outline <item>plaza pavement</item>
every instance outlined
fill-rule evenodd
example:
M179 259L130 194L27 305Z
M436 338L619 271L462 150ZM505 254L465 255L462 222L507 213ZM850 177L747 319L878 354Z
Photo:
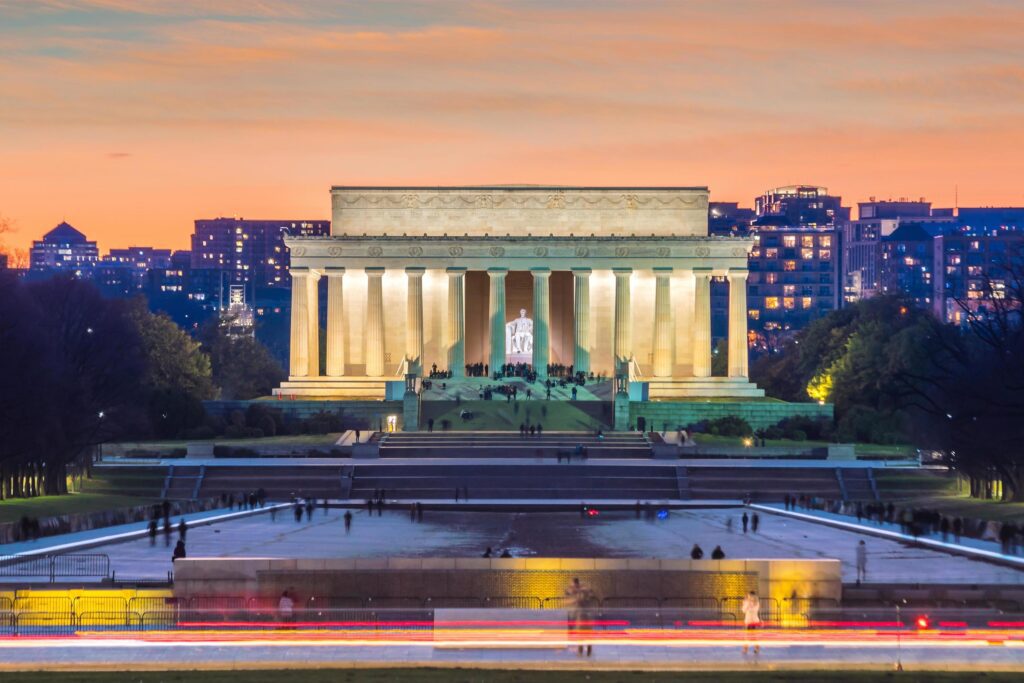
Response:
M174 641L151 642L122 637L98 640L83 638L53 640L11 639L0 643L0 670L141 670L218 669L436 667L530 669L641 670L838 670L865 669L891 672L899 659L905 670L956 671L1019 671L1024 665L1024 648L1020 640L992 643L982 639L960 638L922 644L867 637L862 641L839 643L818 640L763 643L760 654L742 654L742 635L729 642L659 645L644 643L596 643L592 657L579 657L574 647L489 647L443 648L429 642L342 645L328 643L276 642L270 639L239 643Z
M316 509L312 519L297 523L287 505L272 520L269 510L241 513L215 523L190 528L187 539L188 557L298 557L302 558L351 557L479 557L489 545L496 556L507 547L515 557L689 558L693 543L699 543L708 558L715 545L721 545L728 559L779 558L836 558L841 561L844 581L855 581L855 546L863 537L868 547L868 582L904 582L1024 584L1024 571L874 535L872 529L862 533L850 528L839 528L763 510L759 532L742 533L740 521L743 507L671 510L667 519L648 519L627 511L607 511L585 519L575 512L509 512L425 511L423 521L412 521L407 510L389 510L371 515L363 508L355 508L350 532L344 529L342 508ZM133 539L101 544L85 552L108 553L112 568L119 576L162 577L171 569L170 550L160 533L154 546L137 528ZM122 528L95 531L92 542L99 541L103 532L117 537ZM62 538L40 540L37 552ZM0 546L0 552L9 553L8 547Z

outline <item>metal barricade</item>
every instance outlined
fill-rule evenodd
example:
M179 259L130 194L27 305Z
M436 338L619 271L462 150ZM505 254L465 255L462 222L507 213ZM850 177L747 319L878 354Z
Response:
M106 578L110 576L110 563L109 556L102 554L63 554L65 555L0 556L0 577L35 578L45 578L51 582L59 578L80 578L91 577Z
M474 597L450 597L427 598L422 605L427 608L480 608L484 606L482 599Z

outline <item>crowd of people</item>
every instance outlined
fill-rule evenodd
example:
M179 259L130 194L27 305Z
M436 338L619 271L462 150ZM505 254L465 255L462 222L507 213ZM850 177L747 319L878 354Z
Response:
M1002 522L947 515L933 509L911 506L898 506L891 502L867 501L846 501L802 495L796 496L785 495L784 504L787 510L805 509L822 511L854 517L859 521L866 520L882 524L897 524L903 533L915 537L934 535L939 536L945 542L951 538L958 544L963 537L986 541L998 542L1004 554L1017 554L1020 546L1024 543L1024 528L1013 521Z

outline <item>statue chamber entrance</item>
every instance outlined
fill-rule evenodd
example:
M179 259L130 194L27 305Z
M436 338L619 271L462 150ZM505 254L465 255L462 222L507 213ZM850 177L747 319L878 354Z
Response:
M490 349L489 336L489 279L486 271L469 271L466 275L465 295L466 347L465 363L488 363ZM574 285L572 271L552 271L549 282L550 294L550 339L551 363L569 365L573 363L574 340L573 335L573 301ZM520 317L520 311L525 309L526 315L531 321L535 318L533 310L533 277L529 271L510 271L506 277L506 324Z

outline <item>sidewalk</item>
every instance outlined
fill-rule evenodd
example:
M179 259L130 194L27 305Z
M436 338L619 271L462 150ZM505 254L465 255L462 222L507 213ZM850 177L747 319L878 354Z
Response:
M820 523L848 530L916 545L982 560L993 561L1020 569L1024 569L1024 557L1003 554L998 543L971 538L962 537L959 543L941 540L941 534L923 534L917 537L901 532L899 524L878 522L864 518L859 522L853 517L817 510L786 510L783 504L751 504L751 508L770 513L802 520Z
M40 538L41 539L8 544L0 544L0 555L17 555L27 557L50 554L74 552L105 544L142 538L148 535L148 521L138 522ZM171 517L172 525L172 534L177 535L177 523L184 517L189 527L202 526L244 517L266 512L275 507L279 509L290 508L292 504L274 504L251 510L232 511L223 508ZM163 530L161 521L160 535Z

